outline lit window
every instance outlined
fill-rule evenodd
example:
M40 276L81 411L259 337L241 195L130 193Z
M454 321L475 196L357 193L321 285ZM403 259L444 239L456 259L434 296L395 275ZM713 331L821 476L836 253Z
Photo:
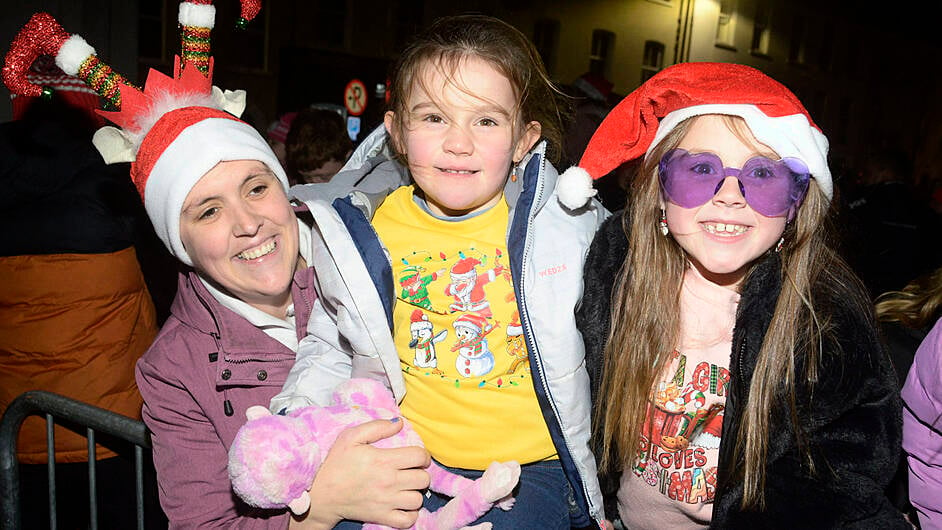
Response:
M806 60L807 42L807 23L805 18L801 16L796 16L793 21L789 53L789 61L796 64L804 64Z
M724 47L734 47L735 23L735 16L736 4L735 0L721 0L716 33L716 45Z
M764 55L768 55L769 51L771 36L771 10L767 2L762 1L757 4L756 13L754 23L751 50L752 54Z
M665 50L665 44L655 41L645 41L644 53L641 70L641 83L645 82L663 68L663 61Z
M592 40L591 53L589 63L589 71L594 74L607 78L610 66L615 36L613 32L605 30L595 29L592 34Z

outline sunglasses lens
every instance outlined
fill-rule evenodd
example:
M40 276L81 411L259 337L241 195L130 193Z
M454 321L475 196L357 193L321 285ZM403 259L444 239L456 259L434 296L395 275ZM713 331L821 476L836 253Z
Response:
M662 158L659 167L659 172L662 190L668 200L684 208L691 208L699 206L710 200L716 192L716 187L723 179L724 172L722 162L719 157L711 153L689 153L682 149L673 149L665 154Z
M760 214L770 217L780 216L785 214L803 199L810 176L806 165L798 159L790 158L775 161L765 157L755 157L745 163L739 177L744 189L747 203Z
M760 214L770 217L785 215L795 205L800 203L806 193L810 176L807 166L800 160L793 158L774 160L764 157L754 157L746 162L737 174L747 203ZM673 149L662 157L659 167L659 173L662 190L666 198L671 202L685 208L692 208L705 204L714 196L725 177L736 173L727 170L718 156L711 153L690 153L682 149Z

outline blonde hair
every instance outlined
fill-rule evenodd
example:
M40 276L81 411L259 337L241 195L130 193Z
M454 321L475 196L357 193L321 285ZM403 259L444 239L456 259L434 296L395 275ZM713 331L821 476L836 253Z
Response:
M394 113L393 126L402 136L408 114L407 103L417 84L421 86L423 69L430 67L438 68L445 78L456 87L461 87L454 77L463 59L474 57L486 62L508 79L517 99L516 108L510 110L517 114L523 124L535 121L541 125L543 139L547 141L547 158L556 164L561 156L563 121L568 119L569 111L562 93L549 78L539 54L532 43L516 28L496 18L479 15L459 15L439 19L415 38L399 57L393 68L390 90L389 110ZM400 146L393 145L400 160L405 162L405 154Z
M916 279L909 283L901 291L891 291L880 295L877 299L875 305L877 320L888 322L899 322L912 329L920 329L932 324L942 315L942 267L929 274Z
M657 165L662 155L679 144L693 120L684 121L673 130L647 156L629 190L630 213L624 220L630 251L616 278L612 303L611 328L604 352L604 373L594 427L601 449L599 467L607 472L633 465L643 437L647 438L652 426L644 421L654 385L665 370L680 337L680 292L688 261L683 249L670 237L663 237L658 230L660 192ZM830 331L829 315L814 306L812 292L826 287L859 294L848 302L859 305L865 313L867 304L859 284L836 252L828 222L831 203L812 178L806 198L784 233L785 243L780 251L782 287L767 331L759 349L758 362L748 389L743 389L743 395L748 395L738 432L723 433L734 438L735 476L725 478L745 485L742 507L760 509L764 506L765 466L770 434L770 411L779 400L787 403L799 446L809 471L814 472L814 463L800 431L797 414L796 388L800 383L815 384L821 351ZM750 138L743 119L724 115L725 125L740 138ZM797 374L795 351L805 351L804 371ZM746 275L743 286L749 281L761 256Z

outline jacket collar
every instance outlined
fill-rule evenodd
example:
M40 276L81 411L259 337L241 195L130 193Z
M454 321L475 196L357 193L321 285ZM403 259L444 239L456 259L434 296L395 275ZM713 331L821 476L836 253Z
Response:
M225 307L213 297L200 280L193 269L179 275L177 293L171 307L171 314L185 325L214 338L220 349L230 354L265 352L270 352L272 346L285 347L274 339L266 336L272 342L263 341L259 343L259 330L243 317ZM296 330L300 339L306 332L306 324L311 312L311 301L315 293L307 291L313 283L313 269L307 267L295 273L291 288L295 306Z

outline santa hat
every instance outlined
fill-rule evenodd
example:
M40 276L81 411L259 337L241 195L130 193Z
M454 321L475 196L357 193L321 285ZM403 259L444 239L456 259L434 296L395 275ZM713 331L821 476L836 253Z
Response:
M515 310L513 313L511 321L507 326L506 329L507 336L517 336L522 335L523 332L522 327L519 321L519 312Z
M429 320L428 316L425 313L418 309L415 309L412 313L410 318L411 322L410 329L414 331L425 329L431 330L433 326Z
M245 91L224 91L212 86L213 60L209 52L209 34L214 24L215 10L210 0L191 0L181 3L178 19L181 27L181 55L175 57L173 78L151 69L142 91L97 58L94 48L78 35L69 35L50 14L36 13L17 35L5 59L3 78L11 92L27 96L38 96L49 91L30 82L26 73L33 61L43 53L53 56L58 67L88 84L116 111L99 113L120 127L104 127L96 133L93 141L107 163L132 162L131 175L157 234L173 255L188 265L193 265L179 237L179 217L186 196L199 179L219 162L235 160L258 160L265 163L287 190L287 177L267 143L254 128L238 119L245 107ZM254 17L258 10L258 0L243 0L242 17Z
M474 273L474 268L482 263L478 260L471 257L466 257L459 260L451 267L450 272L451 275L461 276Z
M99 107L101 103L99 94L90 88L85 81L77 77L66 74L56 66L53 59L47 56L40 56L31 66L26 75L26 80L34 85L51 87L62 102L81 111L99 127L104 125L104 120L95 112ZM11 93L12 115L14 120L21 120L33 103L41 98Z
M288 133L290 130L291 125L298 113L296 112L289 112L284 114L276 121L272 123L267 132L268 139L275 142L286 143Z
M481 335L492 330L492 325L483 317L473 313L468 313L459 317L453 322L453 326L456 330L463 327L474 331L476 335Z
M608 114L591 139L577 167L568 168L560 177L557 192L560 202L570 209L581 208L596 192L592 186L592 181L607 174L622 164L645 155L682 121L698 115L715 114L738 116L743 118L758 141L770 147L781 157L795 157L805 162L820 188L829 199L832 195L832 179L827 163L828 141L796 96L784 86L756 69L742 65L723 63L682 63L664 69L627 96Z

